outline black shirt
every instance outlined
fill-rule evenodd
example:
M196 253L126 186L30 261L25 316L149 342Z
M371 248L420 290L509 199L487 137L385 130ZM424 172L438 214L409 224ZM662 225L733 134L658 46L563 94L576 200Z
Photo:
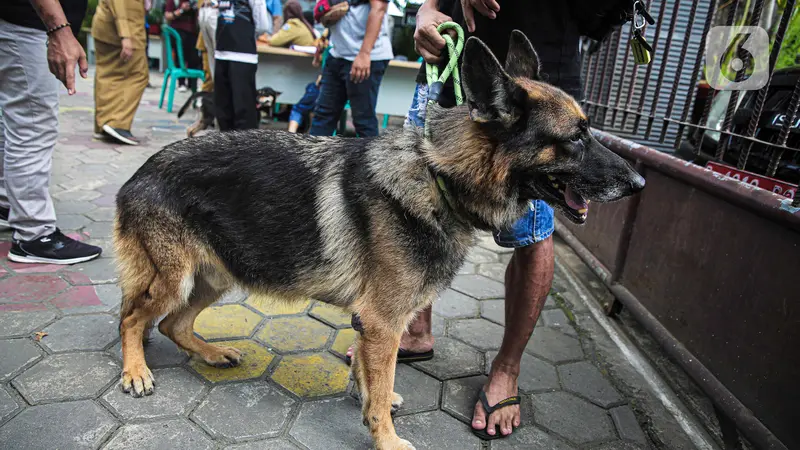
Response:
M37 14L29 0L3 0L3 5L0 9L0 19L4 20L13 24L25 27L43 30L47 29L45 25ZM67 21L70 22L73 33L77 35L86 12L87 6L87 0L59 0L64 11Z
M577 26L571 19L567 1L533 0L500 1L500 9L495 19L486 18L476 11L475 15L476 29L470 36L464 23L460 0L439 0L439 10L449 16L464 29L465 37L475 36L481 39L492 51L501 63L505 62L511 32L515 29L522 31L530 40L539 56L543 75L547 82L554 84L577 98L581 96L580 54L579 50L580 36ZM447 107L454 105L454 97L452 93L452 84L449 79L440 99L440 104ZM424 62L417 77L417 83L426 83L425 66Z

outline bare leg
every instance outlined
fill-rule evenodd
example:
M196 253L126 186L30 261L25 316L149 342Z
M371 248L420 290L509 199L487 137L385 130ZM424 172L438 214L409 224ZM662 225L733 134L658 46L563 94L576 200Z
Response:
M288 132L292 133L296 133L299 127L299 123L295 121L290 121L289 124L288 128Z
M426 352L432 349L434 345L434 338L432 334L432 307L429 306L418 314L414 321L409 325L408 329L403 335L400 342L400 348L408 351L417 352ZM348 348L346 355L352 358L354 351L353 345Z
M521 357L536 324L551 286L554 272L554 254L552 237L529 246L516 249L506 271L505 286L506 290L505 309L506 326L502 345L492 365L488 380L484 388L489 404L493 405L504 399L518 394L517 378L520 372ZM496 435L496 425L500 425L501 433L505 435L511 434L513 427L520 426L520 409L518 404L499 409L491 415L488 421L487 434ZM472 423L473 429L486 429L485 412L479 401L475 407Z

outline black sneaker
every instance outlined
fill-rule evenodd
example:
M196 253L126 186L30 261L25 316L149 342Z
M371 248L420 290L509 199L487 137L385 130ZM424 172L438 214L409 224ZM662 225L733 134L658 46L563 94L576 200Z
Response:
M52 234L30 241L24 241L14 240L8 255L9 260L20 263L36 263L59 264L68 265L88 261L98 257L102 252L101 248L78 241L64 235L60 230L56 229Z
M10 209L8 208L0 207L0 229L5 229L10 228L10 225L8 221L9 219Z
M119 142L124 143L130 145L137 145L140 143L134 137L129 130L125 130L111 127L111 126L107 124L102 127L104 132Z

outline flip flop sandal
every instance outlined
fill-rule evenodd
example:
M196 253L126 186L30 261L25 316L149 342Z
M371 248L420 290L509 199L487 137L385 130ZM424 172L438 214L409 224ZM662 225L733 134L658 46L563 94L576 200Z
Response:
M431 360L434 356L434 349L424 352L415 352L406 350L402 348L398 350L397 363L406 363L426 361ZM345 360L348 365L351 365L352 361L351 357L346 355Z
M485 412L485 422L487 428L490 415L494 412L504 407L520 404L520 396L513 396L502 400L493 406L489 406L489 404L485 392L482 388L479 392L479 399ZM511 435L503 435L501 432L499 423L495 427L496 434L492 435L488 434L487 429L480 429L471 428L474 435L484 440L492 440L505 438Z

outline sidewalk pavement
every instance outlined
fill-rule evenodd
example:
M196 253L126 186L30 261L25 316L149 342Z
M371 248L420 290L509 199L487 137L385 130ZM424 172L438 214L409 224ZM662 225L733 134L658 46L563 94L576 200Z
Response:
M350 393L351 385L343 355L354 336L349 316L336 308L311 301L290 308L258 303L236 291L199 316L195 331L201 338L237 347L245 354L241 367L217 370L189 357L155 329L145 354L158 382L154 395L136 400L121 392L118 383L121 361L117 313L120 301L110 237L116 191L151 154L166 144L184 137L192 116L181 121L157 107L159 89L147 89L132 130L143 142L138 148L112 144L92 139L92 80L79 80L77 95L60 97L60 137L54 156L51 188L61 229L104 248L103 258L77 266L25 265L0 260L0 447L5 449L138 448L201 449L222 448L251 449L358 449L371 447L368 431L361 423L359 406ZM432 361L397 366L396 389L407 401L394 420L399 434L420 449L599 449L692 448L681 432L619 353L607 340L559 269L550 298L525 353L519 383L523 395L523 425L509 438L486 444L471 434L468 425L477 394L503 337L503 273L511 253L494 245L490 236L482 236L453 284L435 305L436 356ZM0 233L0 255L8 252L10 233ZM187 96L178 94L176 111ZM160 85L160 76L153 74L153 84Z

